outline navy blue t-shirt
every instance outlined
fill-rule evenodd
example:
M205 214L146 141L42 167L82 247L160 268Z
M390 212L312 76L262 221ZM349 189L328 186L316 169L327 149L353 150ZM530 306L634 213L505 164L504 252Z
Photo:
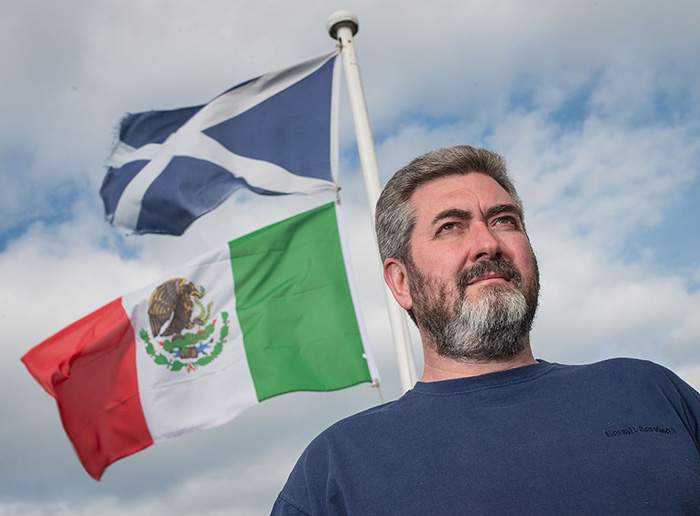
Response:
M272 515L341 515L570 514L700 514L700 395L667 369L647 361L616 359L583 366L571 366L542 362L529 366L470 378L418 384L398 400L370 409L338 422L318 436L302 454L272 510Z

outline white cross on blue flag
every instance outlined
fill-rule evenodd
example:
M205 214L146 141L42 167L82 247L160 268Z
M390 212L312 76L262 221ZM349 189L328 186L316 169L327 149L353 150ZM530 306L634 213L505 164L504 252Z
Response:
M246 188L258 194L275 195L298 193L306 194L335 189L337 51L281 71L264 75L236 86L203 105L166 111L152 111L127 115L121 123L119 140L108 162L109 168L100 190L107 218L111 223L132 232L181 235L194 220L215 208L239 188Z

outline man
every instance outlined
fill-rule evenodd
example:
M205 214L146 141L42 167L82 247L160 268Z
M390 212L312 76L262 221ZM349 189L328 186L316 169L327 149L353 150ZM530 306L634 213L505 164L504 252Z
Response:
M616 359L583 366L566 366L534 359L528 336L537 306L539 283L537 263L524 226L522 205L500 156L484 149L458 146L427 153L397 172L387 184L377 204L376 228L386 281L398 303L408 311L420 331L426 364L421 381L400 399L352 416L330 427L311 443L299 460L273 508L273 514L314 515L326 514L401 515L484 514L700 514L700 395L671 372L647 361Z

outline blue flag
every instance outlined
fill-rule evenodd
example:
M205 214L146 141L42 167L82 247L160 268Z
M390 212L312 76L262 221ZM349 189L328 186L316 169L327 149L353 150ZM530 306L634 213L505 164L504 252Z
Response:
M337 52L279 71L240 84L203 105L166 111L153 111L127 115L121 124L118 142L108 162L109 168L100 190L107 218L114 225L136 233L157 233L181 235L194 220L215 208L239 188L246 188L258 194L269 195L316 192L336 189L334 173L336 110L334 82Z

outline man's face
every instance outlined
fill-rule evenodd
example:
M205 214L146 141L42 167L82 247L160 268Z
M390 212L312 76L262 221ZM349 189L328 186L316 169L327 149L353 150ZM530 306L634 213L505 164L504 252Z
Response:
M420 327L430 334L439 354L456 359L482 361L509 359L523 350L537 304L539 281L536 261L522 223L521 214L509 194L492 178L480 173L472 173L464 175L451 175L427 183L416 190L410 200L416 215L416 222L411 238L411 260L406 264L412 309Z

